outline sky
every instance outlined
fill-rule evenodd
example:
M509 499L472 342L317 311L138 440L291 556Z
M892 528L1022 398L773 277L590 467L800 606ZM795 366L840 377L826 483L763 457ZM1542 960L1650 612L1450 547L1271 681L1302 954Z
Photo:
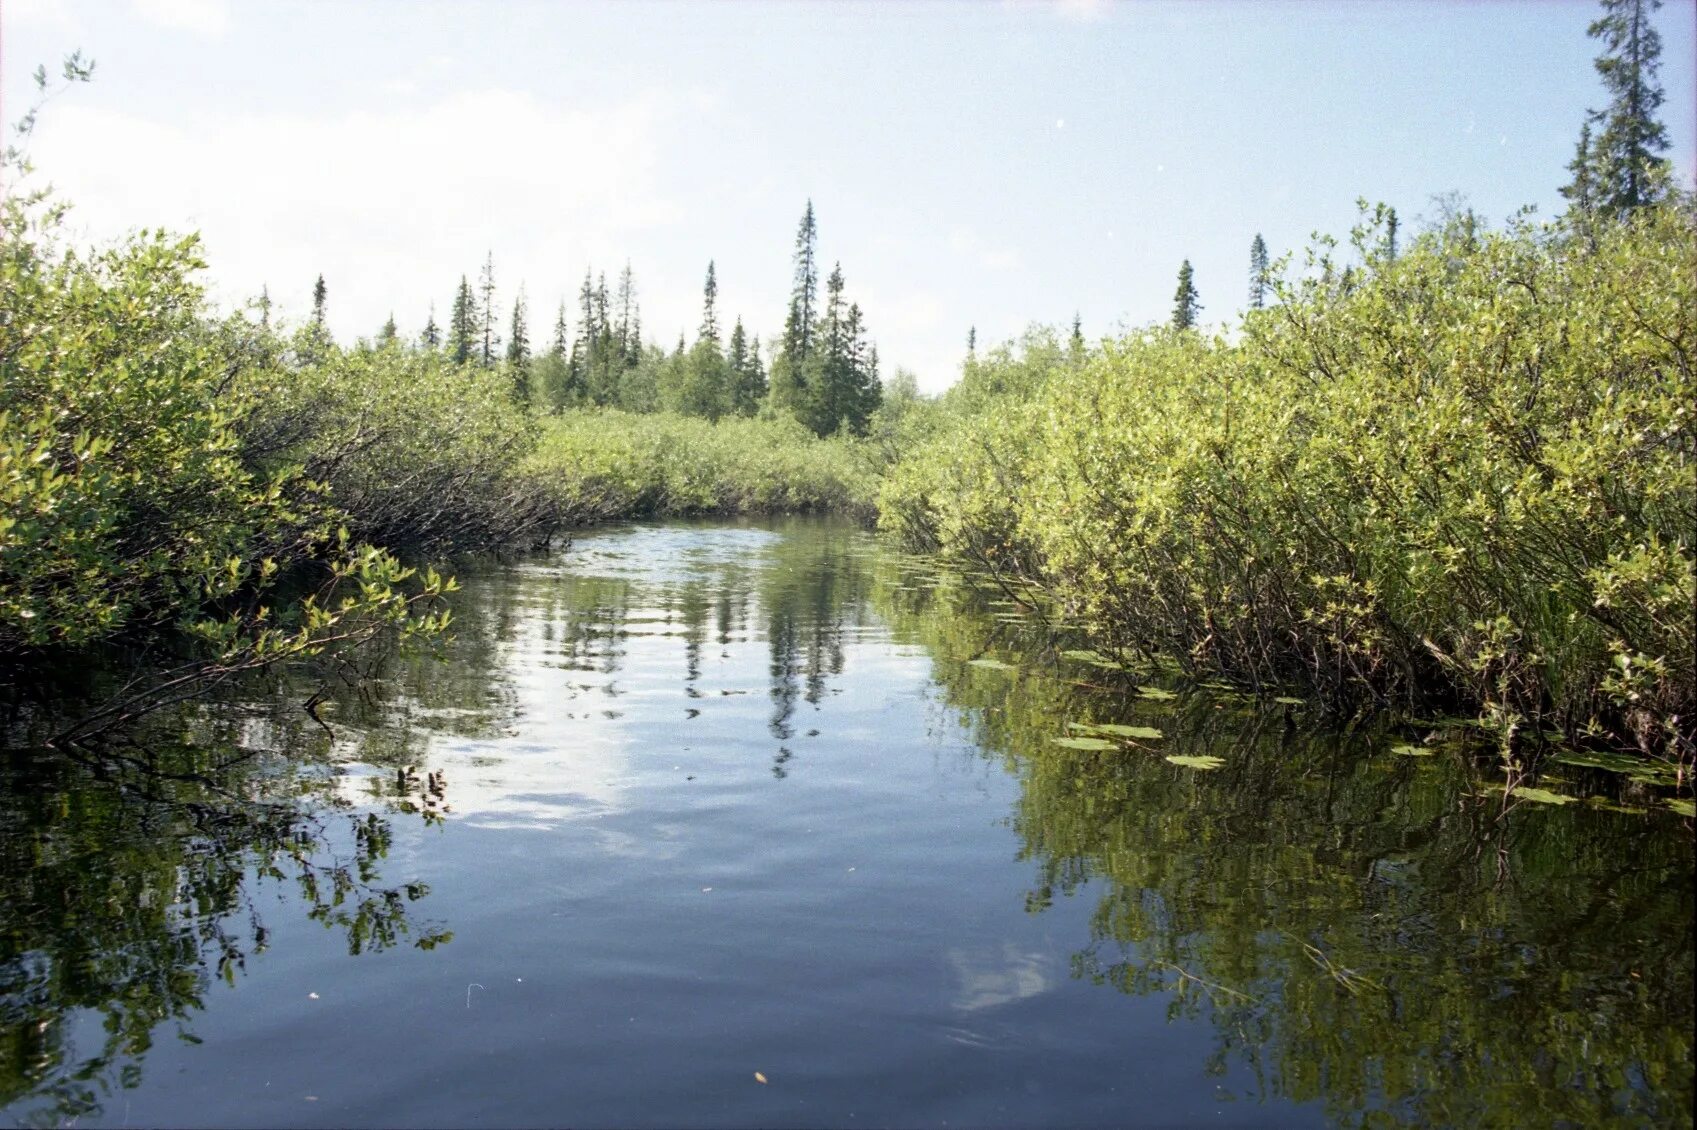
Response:
M1389 203L1414 225L1440 193L1460 191L1483 216L1500 221L1527 204L1552 217L1586 110L1604 104L1586 28L1597 5L1579 2L1100 2L682 3L185 0L0 0L0 115L13 122L31 100L30 72L79 48L98 63L94 83L68 90L45 106L29 151L40 173L72 205L72 236L90 242L157 227L202 233L213 298L231 307L267 288L285 316L304 316L316 275L327 279L330 327L343 342L374 334L391 312L405 334L446 317L458 280L494 255L499 305L526 291L533 340L546 340L562 298L572 322L583 272L634 269L647 335L668 347L698 324L705 266L716 261L720 315L770 339L782 330L796 227L809 198L817 211L821 259L839 263L889 371L904 365L932 392L956 379L970 326L982 345L1079 316L1090 338L1168 318L1181 260L1192 261L1206 323L1231 324L1246 301L1249 243L1261 232L1275 256L1304 247L1315 232L1347 236L1359 198ZM1671 160L1689 186L1694 165L1694 4L1672 0L1658 14Z

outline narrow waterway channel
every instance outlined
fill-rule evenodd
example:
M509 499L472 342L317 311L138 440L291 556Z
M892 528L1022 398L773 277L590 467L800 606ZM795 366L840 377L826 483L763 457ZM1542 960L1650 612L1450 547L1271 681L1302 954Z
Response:
M1510 805L1460 753L1393 734L1319 732L1296 705L1250 703L1221 689L1128 692L996 590L892 554L846 523L798 520L762 524L636 525L591 532L562 553L463 573L452 644L331 681L320 725L299 707L311 688L282 679L251 685L95 758L16 748L0 764L0 1092L6 1119L28 1124L248 1126L793 1125L1690 1125L1693 1081L1693 841L1685 819L1572 771L1574 803Z

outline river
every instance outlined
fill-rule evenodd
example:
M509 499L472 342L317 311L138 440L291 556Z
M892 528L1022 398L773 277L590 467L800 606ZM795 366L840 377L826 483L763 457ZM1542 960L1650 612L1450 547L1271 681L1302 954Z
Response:
M1441 739L1316 725L1298 704L1254 702L1217 687L1128 690L1097 656L1055 643L1038 615L990 584L886 551L855 527L827 520L617 526L582 535L567 551L463 571L451 643L327 678L321 726L300 705L316 687L296 672L244 685L96 756L14 748L0 766L0 1101L7 1119L30 1124L250 1126L1513 1125L1690 1125L1693 1112L1693 842L1688 823L1643 786L1613 787L1582 766L1541 784L1579 801L1506 804L1489 771Z

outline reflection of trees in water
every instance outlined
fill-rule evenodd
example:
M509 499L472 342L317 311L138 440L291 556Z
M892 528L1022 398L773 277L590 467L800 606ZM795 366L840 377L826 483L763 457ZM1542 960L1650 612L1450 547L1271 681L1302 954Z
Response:
M845 660L844 638L845 624L859 624L865 620L870 577L861 557L849 551L863 535L842 527L824 526L812 537L792 537L774 548L761 575L760 603L765 612L773 709L768 729L780 743L794 737L793 719L799 702L817 706L828 691L830 678L843 675ZM788 758L783 750L773 770L779 777Z
M1026 908L1040 914L1060 895L1098 892L1088 938L1073 960L1074 975L1135 994L1170 993L1172 1016L1211 1016L1218 1043L1206 1072L1242 1071L1252 1082L1244 1096L1318 1102L1334 1120L1457 1125L1542 1125L1627 1119L1688 1125L1692 1113L1693 845L1665 818L1598 811L1588 805L1522 806L1507 814L1461 757L1365 757L1365 740L1304 734L1230 696L1165 703L1117 698L1066 682L1076 673L986 614L983 598L964 590L911 590L890 565L881 570L874 600L899 637L928 647L945 697L989 754L1002 758L1023 782L1013 825L1036 872ZM1054 745L1069 721L1124 721L1165 731L1150 751L1091 753ZM1166 763L1166 754L1214 754L1226 763L1201 774ZM1017 671L986 670L962 662L991 648Z
M112 1090L139 1085L146 1054L161 1033L196 1042L189 1027L216 979L233 984L249 957L264 952L271 940L258 897L270 883L287 886L308 917L341 934L353 956L407 943L429 949L449 939L448 932L414 927L410 906L428 892L424 883L383 884L380 868L392 837L388 819L338 800L325 777L303 777L281 759L154 743L92 757L17 750L8 752L0 798L0 1035L0 1102L22 1121L55 1123L97 1113ZM87 1010L101 1017L104 1036L98 1047L77 1046L78 1016ZM419 808L440 806L440 783L431 781L417 787Z
M843 523L802 519L775 525L780 536L741 560L703 559L682 579L670 573L654 581L624 573L613 577L572 574L530 599L529 607L547 622L547 638L564 668L616 676L627 660L628 640L634 635L669 634L682 640L682 681L687 696L698 699L712 692L702 684L710 643L726 649L735 643L764 637L768 651L769 697L773 705L767 730L781 743L795 737L794 715L802 704L819 705L845 669L845 631L865 619L870 577L865 558L849 551L863 547L868 535ZM782 777L792 752L780 748L773 770ZM627 560L615 546L602 547L615 562Z

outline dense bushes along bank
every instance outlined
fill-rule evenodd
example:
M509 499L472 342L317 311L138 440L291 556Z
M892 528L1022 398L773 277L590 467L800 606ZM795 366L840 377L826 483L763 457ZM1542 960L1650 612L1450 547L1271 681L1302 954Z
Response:
M1466 215L1395 258L1372 225L1356 234L1357 262L1345 270L1324 245L1275 306L1251 313L1236 342L1165 330L1132 335L1087 353L1040 335L967 369L942 432L894 468L880 494L882 528L912 548L944 552L1045 586L1106 644L1145 663L1170 662L1262 689L1300 688L1341 712L1371 705L1474 710L1510 752L1545 730L1692 765L1694 754L1693 534L1697 529L1697 381L1692 374L1697 294L1697 225L1689 199L1638 211L1630 221L1485 233Z
M791 419L708 421L664 416L571 414L545 422L516 398L506 366L455 365L439 351L388 344L341 349L316 321L289 335L278 332L259 310L218 318L196 282L202 267L195 239L150 234L88 253L66 249L55 237L56 212L35 198L5 200L0 230L0 670L24 671L42 657L128 637L167 643L152 667L102 708L101 726L243 671L356 643L392 627L429 634L446 623L437 601L452 582L404 567L395 554L433 561L460 551L540 544L563 529L608 517L818 509L869 510L874 471L865 440L821 440Z

